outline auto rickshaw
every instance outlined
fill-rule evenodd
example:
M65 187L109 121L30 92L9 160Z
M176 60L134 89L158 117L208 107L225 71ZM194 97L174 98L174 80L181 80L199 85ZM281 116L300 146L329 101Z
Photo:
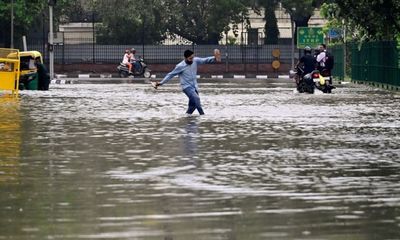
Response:
M25 51L19 52L20 58L20 73L19 86L19 90L48 90L48 86L50 81L47 71L43 64L43 59L41 53L37 51Z
M0 48L0 94L6 93L10 90L13 96L18 96L19 74L20 74L19 67L20 66L19 51L18 49Z

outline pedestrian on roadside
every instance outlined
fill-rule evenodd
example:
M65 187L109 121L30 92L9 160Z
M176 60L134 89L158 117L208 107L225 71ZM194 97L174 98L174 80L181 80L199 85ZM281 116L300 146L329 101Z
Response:
M196 57L192 50L188 50L184 51L184 60L177 64L175 68L171 72L167 74L161 82L152 82L153 87L156 89L160 86L166 83L174 77L178 75L180 79L180 84L183 91L189 99L188 108L186 114L190 115L197 109L200 115L205 115L201 105L197 80L197 71L198 65L203 64L209 64L221 61L221 54L219 50L215 48L214 52L214 56L204 58Z

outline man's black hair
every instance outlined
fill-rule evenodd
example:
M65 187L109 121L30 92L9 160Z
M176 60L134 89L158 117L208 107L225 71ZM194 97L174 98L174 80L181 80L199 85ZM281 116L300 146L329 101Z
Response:
M188 49L189 50L185 50L184 55L185 58L187 58L194 54L194 52Z
M323 46L324 49L326 49L326 44L322 43L321 46Z

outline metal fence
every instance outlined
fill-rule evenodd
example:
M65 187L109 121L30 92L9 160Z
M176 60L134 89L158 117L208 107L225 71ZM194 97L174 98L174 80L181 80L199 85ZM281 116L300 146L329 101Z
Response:
M57 64L92 63L115 63L120 62L126 49L135 48L137 52L135 57L139 56L143 57L148 64L171 64L182 60L183 52L187 49L193 50L197 56L207 56L212 55L213 49L217 48L221 50L223 61L229 64L248 63L270 63L275 60L279 60L282 63L291 63L291 46L286 44L280 45L110 45L88 44L63 44L54 46L55 62ZM28 44L28 49L34 49L46 53L46 47L42 44ZM271 54L275 49L279 49L280 55L277 59Z
M345 46L343 45L336 45L330 48L331 53L334 57L334 67L332 71L333 76L337 79L344 80L345 76L345 58L344 60L345 52Z
M338 79L344 79L345 76L349 76L354 81L382 84L394 86L400 86L400 53L398 44L394 41L382 41L380 42L367 42L362 44L353 42L346 45L338 45L331 47L331 51L335 57L335 66L333 70L333 75Z
M393 41L389 41L385 42L373 42L363 43L359 49L359 44L353 43L351 48L352 54L351 62L352 68L351 76L353 80L379 83L397 86L400 86L400 69L399 52L397 42Z

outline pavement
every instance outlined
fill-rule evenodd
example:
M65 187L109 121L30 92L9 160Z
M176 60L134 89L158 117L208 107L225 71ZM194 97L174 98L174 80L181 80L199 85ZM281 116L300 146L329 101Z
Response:
M162 75L158 76L152 74L150 78L139 77L135 77L131 76L126 78L122 78L111 74L72 74L68 75L64 74L55 74L55 78L50 82L53 84L104 84L127 83L148 83L151 81L161 81L164 76ZM270 77L267 75L261 75L229 74L221 75L198 75L197 77L201 82L206 81L225 81L248 80L257 80L271 82L278 82L282 83L287 82L294 82L288 75L275 75L274 77ZM177 79L179 77L174 77Z

